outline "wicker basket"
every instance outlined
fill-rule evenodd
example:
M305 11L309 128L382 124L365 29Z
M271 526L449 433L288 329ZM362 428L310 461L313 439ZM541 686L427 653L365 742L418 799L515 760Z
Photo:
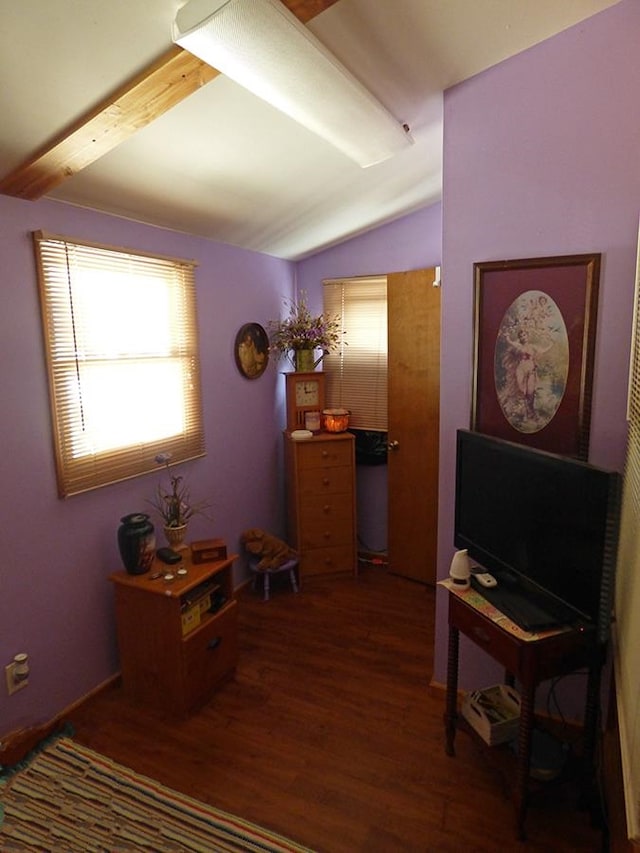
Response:
M164 526L164 533L168 543L171 548L176 551L185 549L188 547L185 541L188 525L185 524L178 527Z

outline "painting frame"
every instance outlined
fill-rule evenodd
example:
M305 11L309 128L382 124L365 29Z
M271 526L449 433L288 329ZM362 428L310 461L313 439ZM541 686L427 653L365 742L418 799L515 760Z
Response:
M254 380L260 377L266 369L269 359L269 339L266 330L259 323L252 322L242 325L236 335L234 345L234 354L236 365L240 373L247 379Z
M588 460L601 253L587 253L562 256L474 262L474 338L471 425L472 430L559 454Z

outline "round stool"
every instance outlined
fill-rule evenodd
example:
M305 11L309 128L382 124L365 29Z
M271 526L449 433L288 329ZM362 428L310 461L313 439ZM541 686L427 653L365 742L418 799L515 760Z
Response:
M258 569L257 566L260 558L255 558L249 557L249 566L254 573L253 586L254 590L257 585L257 579L259 575L264 577L264 589L263 600L268 601L270 597L270 576L277 573L288 572L294 594L298 592L298 585L296 579L296 571L299 561L298 557L291 558L281 565L274 568L266 569Z

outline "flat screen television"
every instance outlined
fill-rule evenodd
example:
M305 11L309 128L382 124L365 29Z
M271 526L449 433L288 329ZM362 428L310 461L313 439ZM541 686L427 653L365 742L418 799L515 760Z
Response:
M599 640L605 642L609 634L619 524L621 475L572 458L561 456L471 431L458 430L457 438L454 545L458 549L467 549L470 558L496 577L498 585L493 596L485 589L482 593L526 628L546 627L542 619L539 624L521 622L502 605L506 600L536 607L549 616L548 624L591 624L597 627Z

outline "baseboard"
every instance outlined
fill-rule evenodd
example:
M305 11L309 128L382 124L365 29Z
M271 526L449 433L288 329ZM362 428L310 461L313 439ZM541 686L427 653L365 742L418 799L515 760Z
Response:
M603 765L602 770L605 801L607 813L608 845L608 853L639 853L640 845L628 838L623 775L618 723L615 681L615 674L611 680L610 694L606 728L603 737Z
M359 550L357 556L358 562L359 564L382 568L388 568L388 555L384 552L377 552L365 550Z
M74 711L95 696L113 687L121 681L121 673L116 673L63 710L52 719L40 725L16 730L4 735L0 741L0 765L11 766L24 758L42 740L61 730Z
M446 685L436 681L432 678L427 687L429 696L435 699L441 700L444 706L446 699ZM463 691L459 690L457 694L460 699Z

